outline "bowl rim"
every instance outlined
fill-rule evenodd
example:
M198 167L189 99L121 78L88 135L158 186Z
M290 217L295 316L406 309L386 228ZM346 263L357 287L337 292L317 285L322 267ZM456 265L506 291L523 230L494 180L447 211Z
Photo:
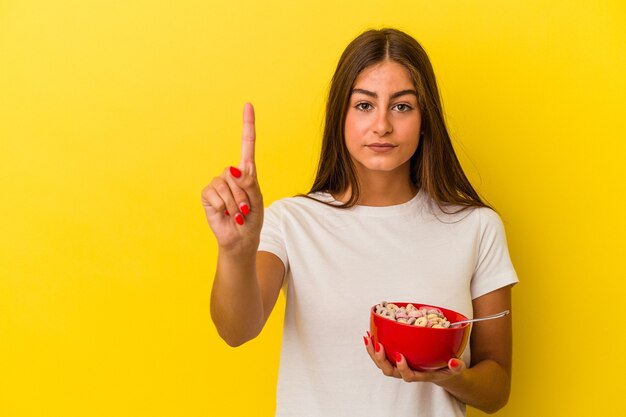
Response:
M399 302L387 301L387 303L396 304L396 305L403 304L405 305L412 304L419 307L417 308L425 307L429 307L451 311L462 316L463 320L468 319L466 316L454 310L447 308L438 306L431 304L427 304L412 302ZM375 312L375 307L381 303L377 303L370 308L371 315L387 320L398 325L413 328L428 329L432 329L432 327L422 327L396 321L386 317L380 315ZM451 331L465 328L471 325L473 323L465 323L455 327L441 328L434 328L434 330L444 330ZM453 324L451 321L451 325Z

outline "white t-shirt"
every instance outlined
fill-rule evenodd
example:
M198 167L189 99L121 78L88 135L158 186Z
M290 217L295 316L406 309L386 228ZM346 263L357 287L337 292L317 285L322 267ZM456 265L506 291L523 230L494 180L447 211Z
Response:
M455 215L445 215L433 206L422 191L405 204L385 207L358 206L348 209L335 208L304 197L285 198L274 203L266 210L259 251L273 252L285 264L286 307L277 391L276 416L393 416L465 416L465 405L433 383L407 383L399 379L384 376L367 355L362 337L369 328L369 309L381 301L404 301L442 306L472 317L472 299L518 281L509 257L503 225L497 214L488 208L469 209ZM334 201L329 194L317 193L312 197L329 202ZM461 358L470 363L469 346Z

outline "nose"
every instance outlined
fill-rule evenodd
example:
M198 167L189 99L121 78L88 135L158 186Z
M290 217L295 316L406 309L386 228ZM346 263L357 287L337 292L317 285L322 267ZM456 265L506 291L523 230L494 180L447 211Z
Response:
M383 136L392 132L393 130L393 126L390 120L390 112L387 110L380 110L376 116L373 128L375 133L380 136Z

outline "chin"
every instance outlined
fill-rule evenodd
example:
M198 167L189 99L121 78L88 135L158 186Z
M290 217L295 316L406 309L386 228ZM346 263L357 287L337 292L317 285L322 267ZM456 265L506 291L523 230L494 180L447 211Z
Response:
M406 169L407 174L409 169L409 161L370 161L365 164L361 165L367 170L372 171L391 172Z

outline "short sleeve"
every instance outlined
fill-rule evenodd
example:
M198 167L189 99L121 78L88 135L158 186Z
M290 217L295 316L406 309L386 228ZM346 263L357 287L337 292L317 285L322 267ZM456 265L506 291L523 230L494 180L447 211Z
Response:
M260 241L258 251L264 251L272 253L281 259L287 271L288 267L288 259L282 223L281 207L279 203L276 202L265 209L264 216L264 220L261 232Z
M471 295L473 299L508 285L516 284L518 280L516 272L512 264L508 250L504 227L500 218L497 213L490 209L479 209L480 229L478 261L471 282Z

